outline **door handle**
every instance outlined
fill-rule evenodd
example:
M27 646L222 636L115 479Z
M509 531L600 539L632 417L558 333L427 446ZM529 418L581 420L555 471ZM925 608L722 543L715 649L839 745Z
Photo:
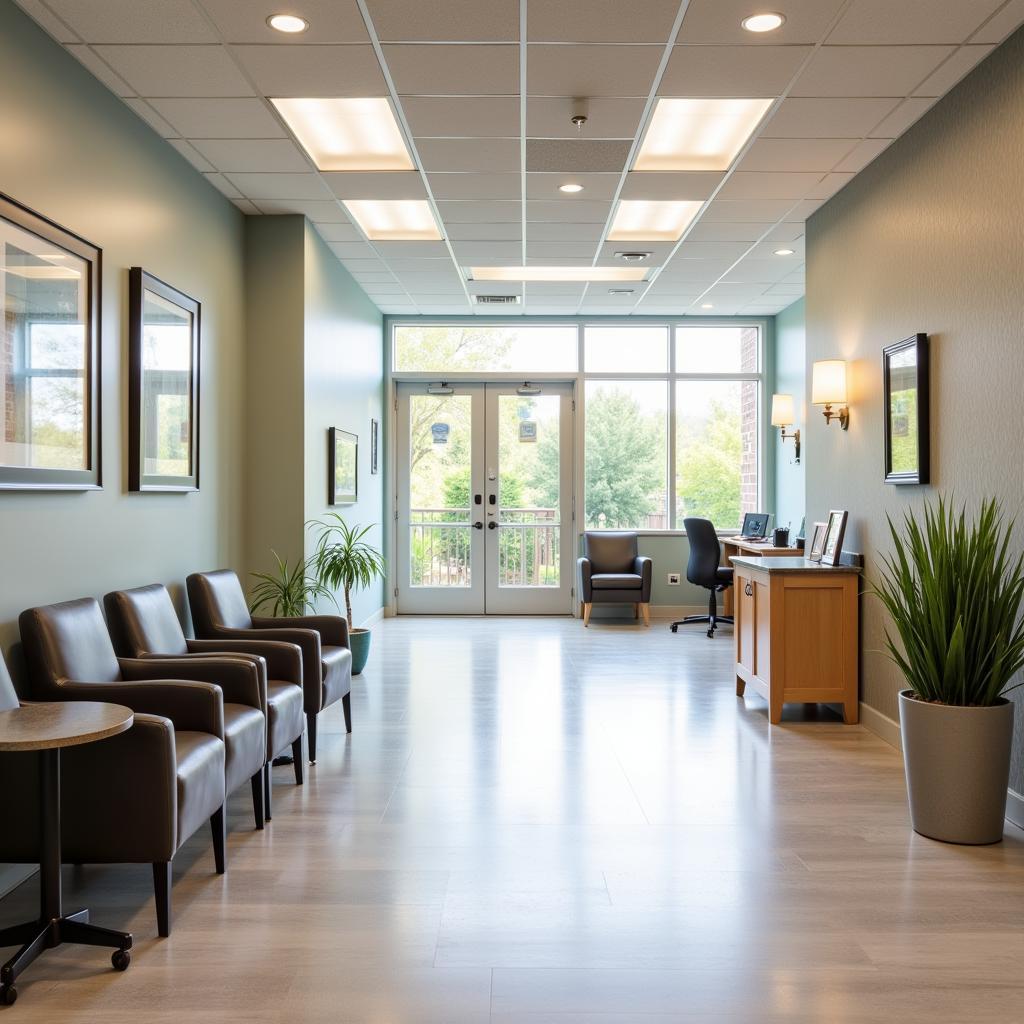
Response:
M751 583L747 582L745 586L744 591L747 596L753 596L753 591Z
M487 525L490 530L496 529L499 525L497 521L491 519Z
M473 529L478 530L483 530L483 522L477 521L472 524Z

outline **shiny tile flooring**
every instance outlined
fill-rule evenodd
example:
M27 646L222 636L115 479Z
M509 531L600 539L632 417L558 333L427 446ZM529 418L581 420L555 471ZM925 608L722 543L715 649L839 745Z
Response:
M67 903L92 907L94 921L135 932L135 960L126 975L112 973L105 952L72 947L48 954L24 976L11 1021L198 1022L377 1024L709 1022L1004 1022L1024 1019L1024 841L1014 829L997 848L960 848L930 842L909 831L900 758L864 728L844 726L828 709L791 710L782 726L769 728L762 700L734 697L729 630L710 642L698 627L671 636L666 624L596 623L587 630L567 619L398 619L377 626L370 666L353 690L355 733L346 739L339 709L327 715L321 760L301 790L289 784L290 769L276 769L275 820L262 835L251 830L247 792L232 797L229 874L217 878L205 835L193 839L175 862L175 934L156 939L148 867L66 869ZM36 891L29 882L0 905L0 925L25 916Z

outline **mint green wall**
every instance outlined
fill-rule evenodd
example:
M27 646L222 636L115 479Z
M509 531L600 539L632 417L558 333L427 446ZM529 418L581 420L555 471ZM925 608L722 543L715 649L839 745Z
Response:
M793 394L796 420L795 428L800 428L802 445L806 445L807 421L806 345L805 336L805 301L801 298L775 317L774 372L774 393ZM795 465L795 447L792 438L783 442L779 428L772 428L775 481L776 524L784 526L789 523L794 536L805 514L806 500L805 473L806 452L802 452L801 463Z

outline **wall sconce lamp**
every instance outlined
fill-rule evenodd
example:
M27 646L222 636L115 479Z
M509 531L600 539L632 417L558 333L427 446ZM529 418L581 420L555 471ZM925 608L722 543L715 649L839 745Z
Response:
M847 401L847 363L842 360L825 360L812 363L812 404L824 406L823 413L828 425L834 417L838 419L842 429L847 431L849 424L849 411ZM837 411L833 411L832 405L842 406Z
M795 445L795 463L799 465L801 450L801 433L799 428L788 434L785 428L794 424L794 404L792 395L782 394L772 394L771 425L782 428L780 437L784 440L790 438L794 439Z

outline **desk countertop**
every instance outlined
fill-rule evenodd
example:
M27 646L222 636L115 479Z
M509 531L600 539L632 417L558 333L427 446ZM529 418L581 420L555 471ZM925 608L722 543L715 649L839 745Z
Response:
M730 559L733 565L770 573L802 572L840 574L858 574L862 571L859 566L843 565L832 566L822 564L798 557L775 557L771 556L761 557L734 556Z

